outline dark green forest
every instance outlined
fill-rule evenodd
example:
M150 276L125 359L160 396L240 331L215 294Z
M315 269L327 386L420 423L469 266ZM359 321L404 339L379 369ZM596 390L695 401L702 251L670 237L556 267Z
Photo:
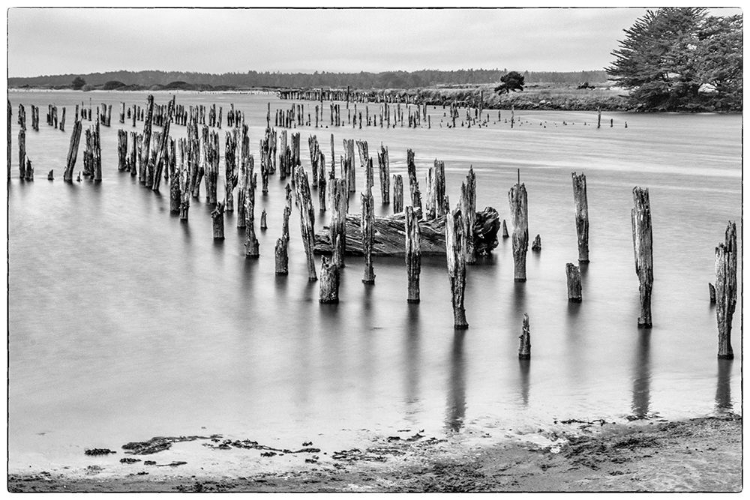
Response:
M117 82L126 86L136 86L147 88L156 85L164 86L179 82L205 89L279 87L296 88L325 87L340 88L348 86L360 89L407 89L421 87L482 84L497 84L509 70L463 69L454 71L424 70L410 72L404 71L383 72L335 73L328 72L300 73L256 72L215 74L191 72L139 71L117 71L101 73L53 75L22 78L8 78L9 87L34 87L71 88L74 79L81 78L90 86L103 86L109 82L111 87ZM525 83L556 83L579 84L584 82L602 83L607 80L606 71L553 72L529 72L524 73Z

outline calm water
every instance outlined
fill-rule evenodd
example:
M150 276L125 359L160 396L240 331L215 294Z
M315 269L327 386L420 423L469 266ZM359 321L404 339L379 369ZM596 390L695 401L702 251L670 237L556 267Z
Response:
M338 156L344 139L369 140L371 155L381 141L389 147L392 172L405 174L406 148L415 149L421 189L433 159L445 160L448 194L456 205L461 181L472 164L477 175L478 207L492 206L509 219L507 195L519 168L529 196L529 236L542 235L543 251L527 255L528 282L514 283L510 240L501 240L493 256L468 269L466 307L470 330L454 332L445 259L423 259L421 304L407 305L405 264L401 258L375 258L376 285L362 285L363 259L349 257L342 278L339 305L320 305L317 284L308 282L296 208L291 220L290 275L275 277L273 250L281 231L284 183L272 176L269 196L257 195L256 224L262 209L268 210L268 231L258 231L261 258L247 261L234 214L227 214L225 242L213 242L208 204L193 199L187 225L169 213L168 187L157 196L117 168L117 136L118 122L119 102L145 105L147 93L9 93L13 111L13 171L8 191L9 281L9 451L11 471L42 463L68 463L90 446L117 449L125 442L159 436L215 433L294 446L315 435L317 443L363 428L385 433L416 427L434 435L480 428L488 432L550 424L554 418L619 418L657 414L670 419L741 409L741 318L735 314L733 344L738 360L718 362L715 310L709 305L707 283L714 280L714 247L722 241L727 219L741 223L741 116L604 114L605 127L597 131L595 113L517 112L522 123L513 130L505 123L467 130L439 128L442 108L430 109L433 129L301 129L303 163L309 170L308 135L316 133L329 163L331 131ZM102 127L103 183L61 181L70 134L74 104L89 100L113 103L112 129ZM636 185L650 188L654 233L653 330L637 330L639 303L630 229L631 189ZM564 267L577 258L571 171L587 173L591 261L583 276L583 304L567 303ZM271 97L230 94L178 94L178 104L223 104L225 114L231 101L249 117L251 146L260 141L269 99L274 109L292 105ZM36 170L35 183L17 180L17 104L40 105L40 132L27 131L27 151ZM533 348L531 363L518 363L517 350L523 312L530 315ZM49 103L68 106L67 133L47 127L44 116ZM380 215L392 209L381 205L378 185L373 191ZM327 224L330 212L316 219L316 230ZM172 126L173 136L184 137L186 127ZM171 96L157 93L156 103L165 104ZM55 182L45 180L49 169L55 170ZM359 198L352 198L353 211L359 212ZM75 169L83 169L81 150Z

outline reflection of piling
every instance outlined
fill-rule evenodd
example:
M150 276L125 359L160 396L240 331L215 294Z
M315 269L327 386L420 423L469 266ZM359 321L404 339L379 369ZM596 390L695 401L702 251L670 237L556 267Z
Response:
M722 359L718 359L718 368L717 385L715 401L716 403L716 409L722 411L732 411L731 384L731 376L732 360Z
M633 395L632 410L635 417L640 418L644 418L648 416L650 405L650 382L651 378L650 365L650 331L639 332L638 346L635 358L635 372L633 376Z
M652 229L649 194L647 189L643 189L634 186L633 195L635 207L631 210L632 231L634 248L636 272L639 278L639 285L641 312L638 321L638 328L652 328L651 303L651 296L653 281Z
M454 337L451 355L451 369L449 383L449 392L447 408L448 412L446 419L446 426L450 431L459 432L463 426L466 410L465 363L463 355L463 344L465 332L459 331L454 333Z
M722 359L734 359L731 343L731 332L733 315L736 307L737 291L737 249L736 224L729 221L725 234L725 241L715 249L716 261L715 265L716 273L716 309L719 337L719 344L718 357Z

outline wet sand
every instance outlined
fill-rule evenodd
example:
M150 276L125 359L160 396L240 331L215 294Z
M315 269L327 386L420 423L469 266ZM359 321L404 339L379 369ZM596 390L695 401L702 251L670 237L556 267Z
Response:
M278 449L248 440L228 440L217 436L173 442L164 451L148 454L124 454L122 449L105 457L92 457L92 465L67 467L8 475L9 492L405 492L547 492L570 491L737 492L742 490L742 417L733 414L673 422L645 420L624 423L567 421L556 422L549 429L498 440L481 431L468 431L443 439L422 435L418 429L405 429L394 436L374 436L368 448L329 451L307 442L295 449Z

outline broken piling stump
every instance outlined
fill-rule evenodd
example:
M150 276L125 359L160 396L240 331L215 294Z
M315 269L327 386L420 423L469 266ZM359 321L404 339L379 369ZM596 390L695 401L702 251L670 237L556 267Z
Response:
M260 225L260 229L263 230L267 230L267 213L265 209L263 209L261 214Z
M648 190L636 186L633 189L634 207L631 212L632 231L636 273L639 279L640 305L640 315L638 319L638 328L652 328L651 303L651 295L653 283L652 227L649 194Z
M532 251L536 251L537 252L541 251L542 247L541 238L539 234L535 237L535 238L532 245Z
M282 231L282 235L277 241L275 248L275 274L280 275L288 275L288 244L290 236L289 233L289 219L291 212L291 190L288 183L286 189L286 204L283 212Z
M575 217L578 246L578 256L579 263L589 263L589 249L588 245L589 233L589 224L587 198L587 192L586 177L584 173L578 174L573 171L572 177L575 207Z
M423 218L421 192L420 194L416 172L416 166L414 162L414 152L410 148L407 152L407 170L409 178L411 200L411 204L416 212L419 219Z
M63 178L64 181L72 182L73 178L73 173L79 147L80 139L82 131L82 122L76 115L76 118L71 136L68 154L65 168Z
M375 274L373 269L372 256L373 234L374 212L374 200L369 185L364 193L361 194L362 213L362 232L364 255L365 260L364 265L364 276L362 282L366 284L373 284L375 281ZM372 166L371 158L368 163Z
M505 218L502 222L502 237L504 238L508 238L509 236L506 223L506 222Z
M716 302L716 290L714 284L710 283L708 284L709 288L709 294L710 304L715 304Z
M339 299L339 269L333 261L324 255L322 258L319 297L319 303L338 303Z
M716 260L715 264L716 274L716 310L718 330L718 359L734 359L731 343L731 335L733 315L735 311L737 296L737 247L736 224L730 221L725 232L725 241L715 249Z
M519 354L518 352L519 359L530 359L530 350L531 346L530 339L530 332L529 319L528 314L524 313L522 331L522 333L519 337L520 341Z
M472 264L476 263L476 255L474 229L476 221L476 178L472 167L470 166L469 174L467 175L466 180L461 187L461 198L460 203L463 216L465 241L466 243L466 264Z
M582 302L582 288L580 268L571 263L566 263L566 272L568 296L569 302L575 302L579 303Z
M53 170L50 170L48 174L47 180L54 180Z
M215 207L211 214L213 221L213 240L224 240L224 205L222 202L218 202Z
M390 204L390 176L389 159L388 148L383 146L381 142L380 152L379 150L378 155L379 174L381 194L381 204Z
M331 243L334 264L340 268L345 267L344 255L346 250L346 209L348 193L346 179L331 179L331 202L332 206L331 221L329 228L329 239Z
M404 192L402 174L394 174L393 201L393 213L396 214L404 211L403 200Z
M255 194L257 179L257 175L254 171L254 159L251 154L247 159L245 170L246 175L245 188L245 230L246 234L245 243L245 256L253 258L259 257L259 243L255 233L254 220Z

